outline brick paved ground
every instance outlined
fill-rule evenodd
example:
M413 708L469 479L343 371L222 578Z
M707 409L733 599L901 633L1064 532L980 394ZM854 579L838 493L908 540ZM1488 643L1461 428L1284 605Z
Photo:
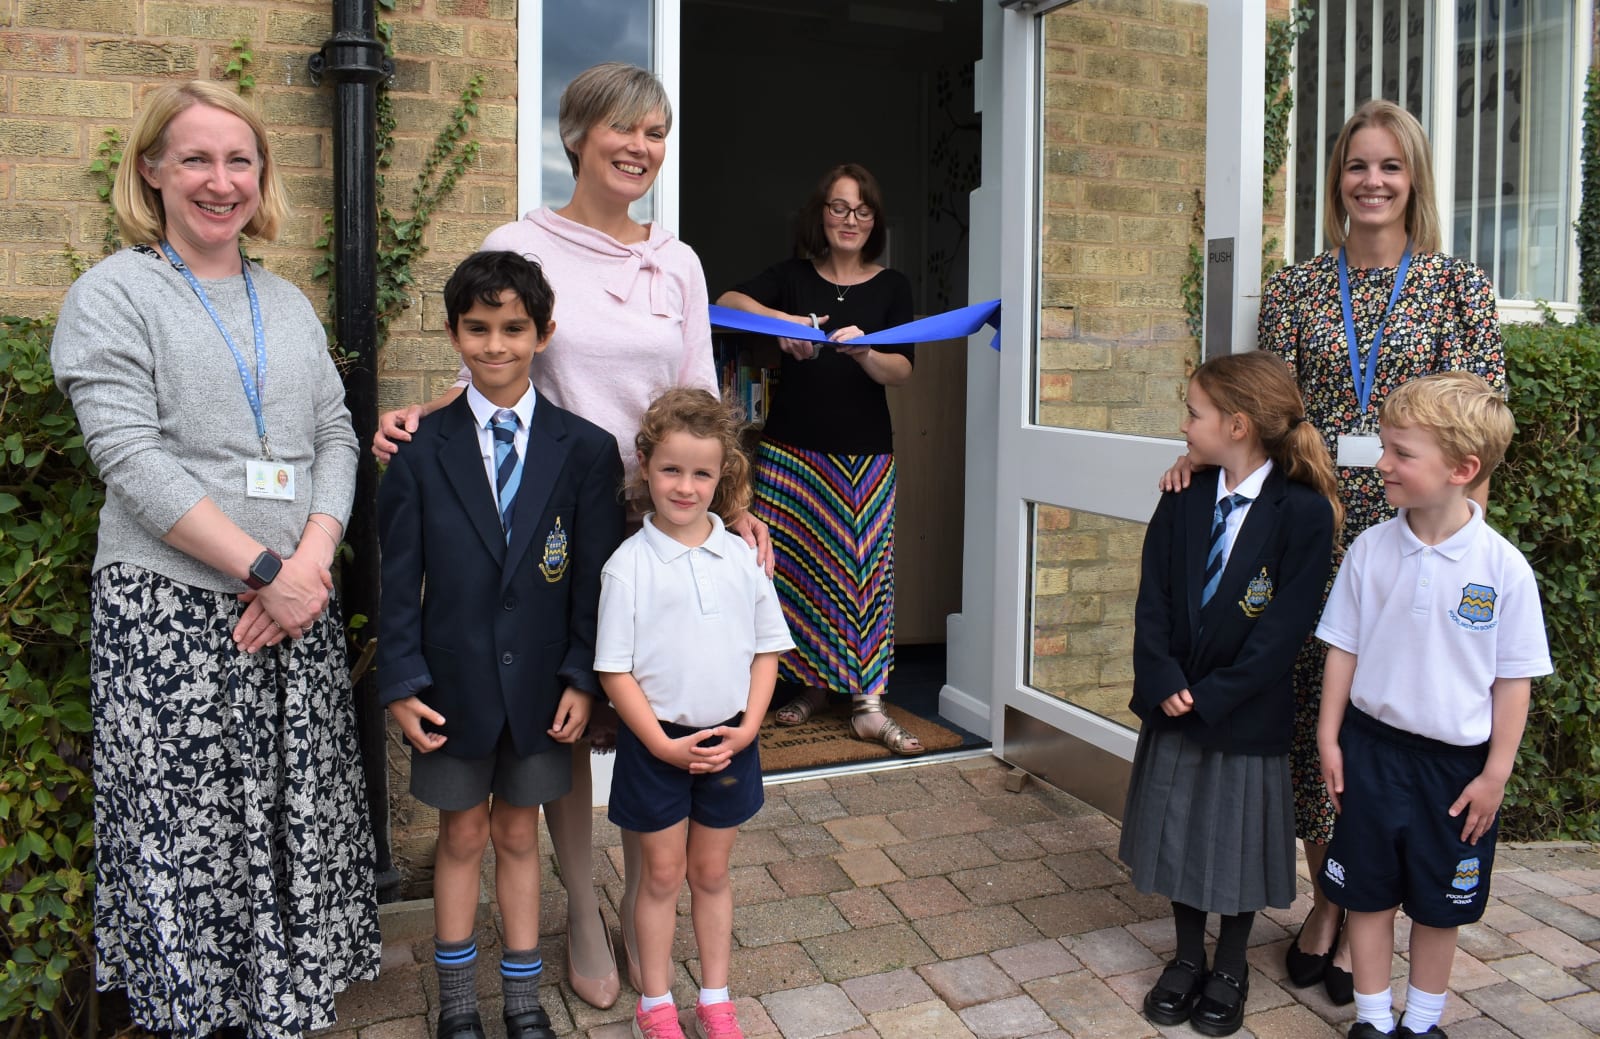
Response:
M1174 944L1165 901L1135 892L1115 856L1118 825L1083 803L1030 781L1019 793L1006 792L1006 767L987 757L767 787L767 807L741 834L735 853L736 918L733 989L749 1039L968 1039L1111 1039L1195 1035L1187 1026L1157 1029L1136 1010ZM1600 1032L1600 846L1561 844L1502 848L1486 919L1463 930L1443 1025L1453 1039L1592 1037ZM344 994L338 1026L317 1039L431 1039L437 991L431 967L431 906L412 903L386 908L383 976ZM1354 1009L1330 1006L1319 987L1300 991L1283 984L1283 950L1309 905L1305 878L1294 907L1258 915L1253 937L1251 991L1243 1035L1271 1039L1329 1039L1346 1033ZM609 1012L590 1009L564 985L565 900L548 867L542 930L547 982L542 997L560 1035L589 1039L626 1039L635 996L624 979L622 999ZM680 906L676 992L680 1006L692 1005L698 979L684 899ZM619 893L620 850L601 812L596 825L612 921ZM481 989L491 1039L500 1036L497 975L484 969ZM1393 969L1403 979L1406 947L1403 922ZM495 931L487 905L481 944L493 944Z

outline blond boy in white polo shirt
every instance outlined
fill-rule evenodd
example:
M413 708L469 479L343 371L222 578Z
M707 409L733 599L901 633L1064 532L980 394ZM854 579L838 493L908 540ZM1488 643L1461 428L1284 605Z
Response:
M1323 775L1340 815L1319 881L1328 897L1347 911L1358 1017L1350 1038L1444 1036L1439 1027L1459 926L1479 920L1486 905L1501 803L1526 721L1532 677L1552 672L1534 571L1513 545L1484 523L1481 506L1467 497L1501 461L1516 427L1504 400L1476 374L1449 372L1408 381L1388 396L1379 415L1383 454L1376 465L1398 517L1365 531L1349 548L1316 633L1329 645L1318 730ZM1391 1011L1390 970L1395 912L1402 905L1412 920L1409 983L1404 1020L1396 1027Z

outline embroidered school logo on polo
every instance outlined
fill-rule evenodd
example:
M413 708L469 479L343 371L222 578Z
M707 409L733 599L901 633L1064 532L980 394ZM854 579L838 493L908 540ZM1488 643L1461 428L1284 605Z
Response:
M1462 859L1457 866L1451 883L1453 888L1463 891L1470 891L1475 889L1480 881L1480 860L1476 857Z
M1461 599L1452 616L1461 626L1469 628L1494 626L1495 618L1494 613L1497 594L1492 586L1474 583L1469 583L1463 586Z
M1263 567L1260 573L1248 583L1244 596L1238 604L1247 617L1256 618L1262 613L1273 598L1274 584L1268 573L1267 568Z
M555 583L563 578L569 566L568 537L563 527L560 517L557 517L553 528L547 536L539 569L548 583Z

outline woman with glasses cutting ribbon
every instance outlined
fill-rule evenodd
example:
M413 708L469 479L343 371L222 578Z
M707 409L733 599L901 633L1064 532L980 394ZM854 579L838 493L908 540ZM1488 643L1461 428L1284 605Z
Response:
M859 164L842 164L825 174L796 219L795 255L720 296L718 304L826 331L828 344L783 337L779 382L764 429L756 465L756 515L769 525L776 564L775 582L797 648L780 659L780 677L801 690L775 713L780 726L804 724L831 692L852 698L852 732L859 739L880 742L898 756L923 753L921 742L884 712L882 700L894 658L893 540L895 475L891 426L885 387L903 384L912 376L914 346L851 346L855 338L905 323L912 318L912 288L905 275L876 263L886 243L887 223L876 178Z
M1429 144L1417 118L1391 102L1374 99L1363 104L1345 124L1332 150L1325 188L1324 223L1330 251L1274 274L1263 291L1258 327L1259 348L1281 355L1295 375L1306 404L1307 418L1324 436L1335 459L1345 513L1344 540L1347 545L1363 530L1394 515L1375 467L1379 452L1376 415L1387 394L1406 380L1453 369L1474 372L1505 392L1505 361L1492 286L1481 268L1442 252ZM1296 800L1296 825L1313 877L1319 874L1336 815L1321 778L1316 736L1325 644L1309 639L1295 667L1295 731L1290 760ZM1322 981L1332 1002L1348 1005L1355 997L1339 910L1313 885L1315 904L1286 955L1289 980L1301 988ZM1162 478L1163 490L1188 485L1186 457ZM1473 495L1486 504L1487 484Z
M166 1036L299 1036L334 1023L334 994L380 967L372 849L343 632L328 573L354 494L358 446L317 312L297 288L244 257L239 236L270 240L289 213L264 126L249 105L221 84L193 82L154 89L134 127L113 190L117 222L129 247L102 261L73 285L64 303L51 351L57 382L73 403L88 451L106 485L91 592L91 656L96 842L95 933L99 985L126 988L135 1021Z

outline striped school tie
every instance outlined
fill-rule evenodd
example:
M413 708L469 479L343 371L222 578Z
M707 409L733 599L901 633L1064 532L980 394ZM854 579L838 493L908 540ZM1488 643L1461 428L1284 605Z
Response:
M511 409L502 409L495 412L490 423L493 431L496 474L496 492L504 531L508 541L512 524L514 505L521 478L522 461L515 447L515 434L519 424L518 416Z
M1205 581L1201 597L1201 607L1205 606L1216 592L1225 563L1223 548L1227 518L1235 508L1249 503L1252 499L1236 493L1219 500L1215 506L1205 573Z

